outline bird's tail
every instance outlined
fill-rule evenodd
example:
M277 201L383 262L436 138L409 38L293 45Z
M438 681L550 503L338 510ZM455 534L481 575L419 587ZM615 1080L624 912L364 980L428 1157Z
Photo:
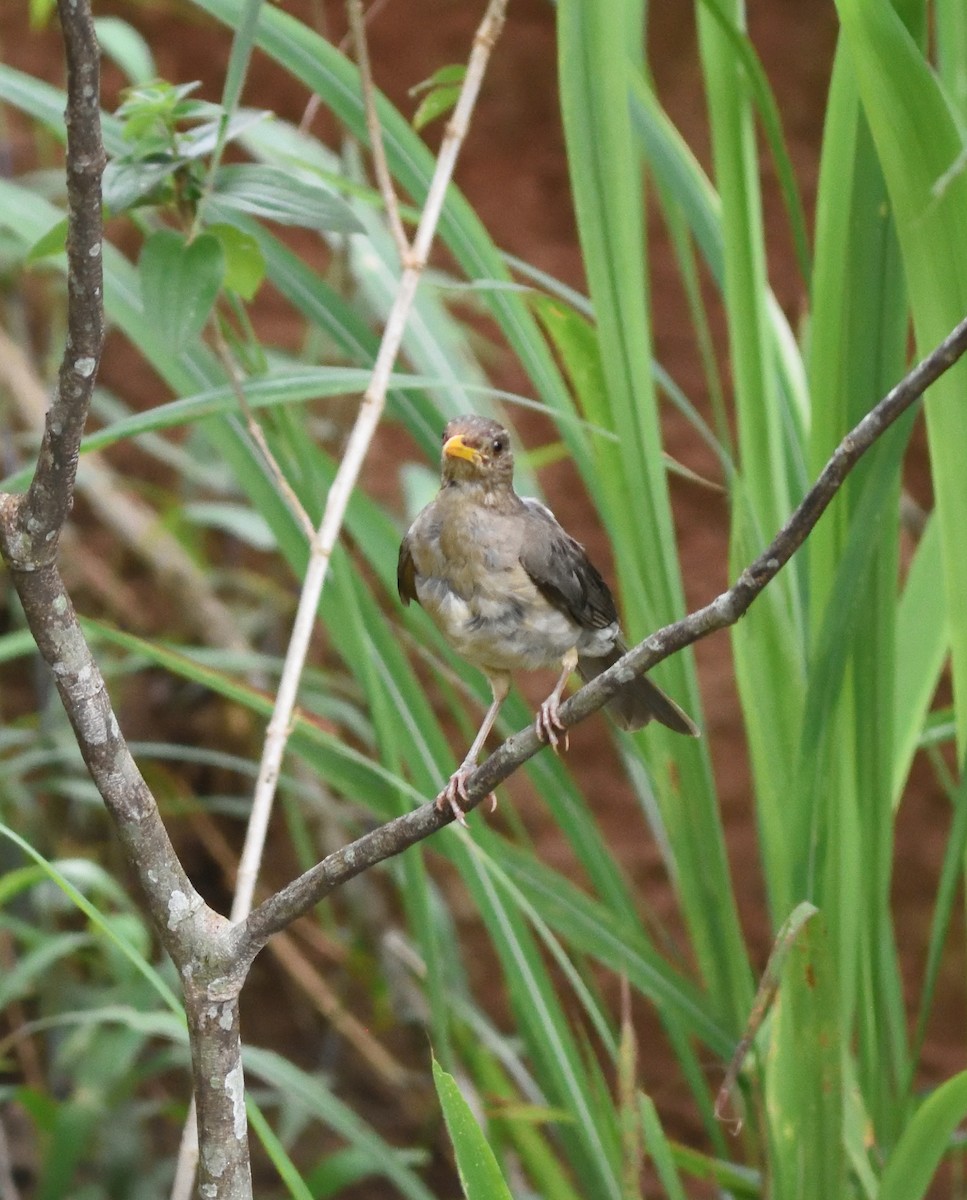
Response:
M656 720L675 732L694 737L700 736L700 730L686 713L656 685L642 675L625 684L605 706L608 713L619 727L625 730L638 730L652 720ZM582 679L588 682L602 673L627 652L620 640L607 655L600 657L580 656L577 669Z

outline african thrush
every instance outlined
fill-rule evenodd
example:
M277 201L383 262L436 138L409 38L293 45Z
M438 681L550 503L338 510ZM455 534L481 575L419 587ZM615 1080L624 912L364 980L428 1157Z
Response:
M467 781L511 685L511 671L556 667L561 675L536 714L536 733L556 750L561 732L568 737L557 713L568 678L575 668L586 682L603 672L625 654L613 596L581 545L566 533L548 508L535 499L519 497L513 488L513 459L508 432L493 420L470 415L450 420L443 433L441 489L435 499L420 512L402 541L398 566L398 590L404 605L414 599L424 608L455 651L487 676L494 697L467 755L436 799L438 808L450 807L458 821L466 823L459 800L467 800ZM624 685L605 707L620 728L634 731L653 719L682 734L698 736L698 728L676 703L641 675Z

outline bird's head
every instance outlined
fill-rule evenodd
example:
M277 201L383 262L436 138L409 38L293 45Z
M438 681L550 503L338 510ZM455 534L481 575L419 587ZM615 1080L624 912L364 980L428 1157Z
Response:
M513 458L508 431L496 422L476 415L468 415L452 419L446 426L443 433L442 460L442 478L444 485L455 483L477 484L489 491L512 487L513 471Z

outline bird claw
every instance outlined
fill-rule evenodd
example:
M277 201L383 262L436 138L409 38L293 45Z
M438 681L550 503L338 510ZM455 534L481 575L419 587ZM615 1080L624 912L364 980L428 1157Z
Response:
M555 753L559 753L558 746L562 739L559 735L563 734L563 749L566 753L569 748L569 733L567 728L560 720L558 713L558 702L552 697L542 703L537 713L535 721L535 729L540 740L549 744Z
M435 804L439 811L444 812L449 808L457 822L468 829L464 807L460 801L469 804L470 800L467 788L467 783L473 772L473 767L461 766L451 777L447 784L436 797ZM496 811L497 801L495 793L491 792L487 798L491 801L491 812Z

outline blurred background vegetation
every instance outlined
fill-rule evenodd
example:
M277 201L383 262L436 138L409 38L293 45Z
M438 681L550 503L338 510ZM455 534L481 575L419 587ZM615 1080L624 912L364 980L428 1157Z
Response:
M905 1197L966 1195L958 1127L966 1110L962 872L967 816L960 764L967 734L967 471L963 367L868 457L800 556L733 632L661 666L655 675L707 730L698 744L657 729L621 736L597 717L577 730L565 760L541 753L488 813L358 880L267 948L242 999L259 1196L447 1197L459 1190L430 1072L430 1048L470 1100L514 1197ZM376 441L325 590L262 879L271 889L363 830L436 794L476 726L487 688L393 592L398 537L436 485L439 432L447 417L470 409L501 415L518 433L519 488L544 494L613 580L632 640L712 597L769 540L846 430L967 312L967 18L961 0L818 0L751 13L747 31L739 4L511 0ZM376 347L399 268L369 166L360 91L339 3L116 2L95 7L105 52L106 303L111 329L63 567L139 761L197 886L227 912L263 732L305 562L305 539L245 427L227 362L299 500L317 520ZM9 587L0 581L0 986L3 1130L22 1195L151 1198L167 1193L188 1092L187 1055L174 978L145 923L55 695L33 656ZM22 487L63 342L62 52L46 5L12 0L0 14L1 473ZM374 12L369 33L389 165L411 220L422 202L443 122L413 123L434 72L464 61L483 7L445 0L393 0ZM784 956L778 998L759 1025L723 1122L713 1105L777 932L803 900L816 907ZM530 679L501 715L504 734L527 724L546 681ZM216 130L224 112L232 121L222 162Z

